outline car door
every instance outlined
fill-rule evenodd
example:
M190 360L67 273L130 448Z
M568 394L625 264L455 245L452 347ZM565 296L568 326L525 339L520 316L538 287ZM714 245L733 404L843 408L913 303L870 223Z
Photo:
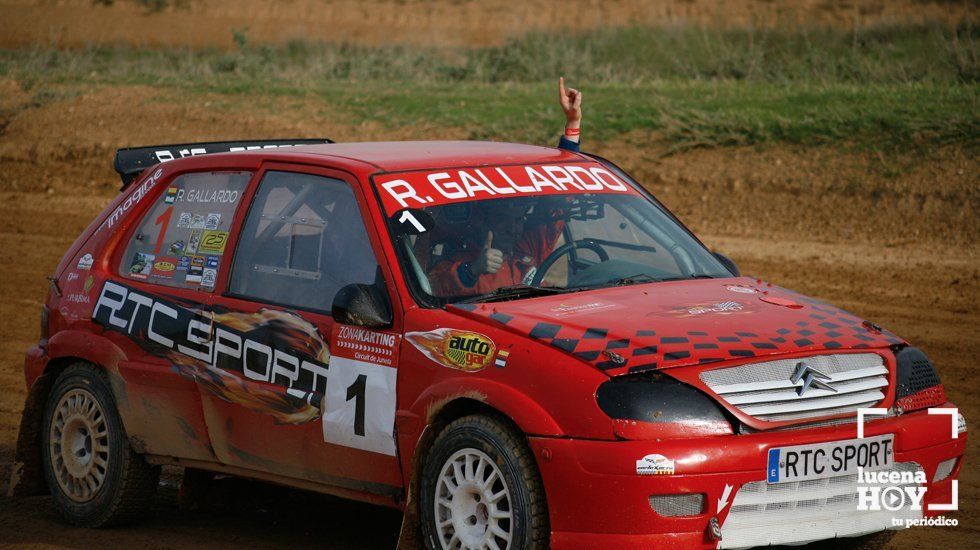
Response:
M117 391L117 400L131 440L145 453L201 460L214 460L204 419L198 382L209 363L201 350L206 347L210 322L208 309L214 288L216 267L223 259L223 251L207 246L226 238L250 177L250 171L221 171L181 173L160 187L158 196L122 239L114 263L115 272L105 281L93 311L93 321L107 328L106 335L115 340L126 353L126 358L119 362L119 374L124 383Z
M203 394L205 416L215 453L223 464L391 497L399 494L401 482L394 440L396 361L400 339L396 328L381 331L338 325L331 316L331 306L338 291L351 284L386 286L362 212L363 199L355 180L346 173L271 163L262 170L247 213L233 232L234 261L229 275L219 274L222 295L213 303L215 364L226 377Z

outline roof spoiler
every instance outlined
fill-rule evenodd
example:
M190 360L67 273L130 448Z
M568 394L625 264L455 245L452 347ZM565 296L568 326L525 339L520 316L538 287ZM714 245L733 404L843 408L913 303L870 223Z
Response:
M114 168L122 180L121 190L125 189L146 169L157 164L184 157L215 153L232 152L303 145L324 144L335 143L326 137L317 139L286 139L243 141L206 142L134 147L117 150L114 162Z

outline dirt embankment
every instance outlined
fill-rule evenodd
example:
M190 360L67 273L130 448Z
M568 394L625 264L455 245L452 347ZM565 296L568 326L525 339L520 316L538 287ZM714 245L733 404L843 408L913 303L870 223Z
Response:
M955 149L932 150L911 157L850 151L831 147L803 148L772 147L693 151L664 158L654 136L632 136L626 141L596 145L595 149L633 172L712 247L732 255L744 272L826 299L894 330L923 348L938 364L949 395L973 422L980 418L980 400L976 375L980 296L980 216L980 162L967 152ZM25 93L15 81L0 80L0 321L0 466L9 463L25 392L21 370L22 353L37 339L38 312L47 288L45 279L76 235L115 193L118 182L109 165L116 146L242 137L323 135L344 140L462 137L463 130L418 127L387 130L375 125L347 126L316 99L270 99L246 105L221 96L182 96L179 92L140 87L52 88L43 94ZM48 499L0 500L0 541L20 544L190 546L208 545L297 546L334 541L338 547L363 542L374 547L388 547L398 526L398 514L314 497L251 495L238 506L194 513L175 510L171 485L152 506L156 516L146 523L125 529L94 532L74 530L59 523ZM898 534L894 548L964 547L977 540L979 479L975 438L960 487L959 529L918 529Z
M890 24L955 23L972 13L973 2L906 0L798 0L790 3L764 0L731 0L724 2L681 0L567 0L559 4L549 0L458 1L414 0L294 0L279 3L262 0L180 0L156 2L164 9L152 10L154 2L71 0L5 0L0 3L0 47L11 48L40 45L63 47L122 44L153 47L232 48L234 32L245 34L252 43L283 43L293 39L377 45L403 44L457 47L498 45L532 30L579 32L610 26L699 24L714 27L742 27L773 28L781 26L820 25L848 28Z

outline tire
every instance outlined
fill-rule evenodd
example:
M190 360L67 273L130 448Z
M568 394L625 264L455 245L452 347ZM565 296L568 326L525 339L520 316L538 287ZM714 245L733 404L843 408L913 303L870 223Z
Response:
M472 415L453 421L439 434L425 459L420 486L421 523L424 543L429 549L483 548L536 549L547 548L550 534L546 498L535 460L522 434L490 416Z
M68 367L57 377L47 400L41 434L42 465L49 489L62 516L73 525L94 528L124 523L136 518L149 508L159 479L160 469L150 465L131 448L117 411L106 373L103 369L80 361Z

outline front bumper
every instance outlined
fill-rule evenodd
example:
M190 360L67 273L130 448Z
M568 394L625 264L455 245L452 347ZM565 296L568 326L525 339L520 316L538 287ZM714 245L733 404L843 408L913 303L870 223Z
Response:
M771 448L852 439L856 437L855 423L820 428L656 441L604 441L534 437L528 438L536 455L546 491L552 528L552 544L554 548L587 547L648 548L655 545L671 548L716 548L720 542L709 536L709 520L716 516L724 536L728 532L730 541L722 541L721 546L768 545L773 539L765 537L767 528L755 534L725 528L734 501L744 485L766 480L766 452ZM894 433L895 463L913 463L923 470L927 479L922 515L929 516L941 513L928 510L928 503L947 503L951 501L952 481L958 477L963 461L958 459L952 473L941 481L933 482L939 463L965 454L966 432L952 438L950 417L918 411L897 417L866 421L865 437ZM821 522L826 530L829 518L820 519L823 504L816 505L802 521L815 517L814 530L801 529L800 523L781 524L784 535L774 538L782 544L835 536L852 536L884 529L883 523L856 509L841 519L847 527L832 527L829 535L819 535ZM650 507L649 496L703 493L706 501L700 515L663 518ZM636 461L654 452L675 461L674 475L636 475ZM730 486L728 499L718 507L726 485ZM910 517L896 512L893 517Z

